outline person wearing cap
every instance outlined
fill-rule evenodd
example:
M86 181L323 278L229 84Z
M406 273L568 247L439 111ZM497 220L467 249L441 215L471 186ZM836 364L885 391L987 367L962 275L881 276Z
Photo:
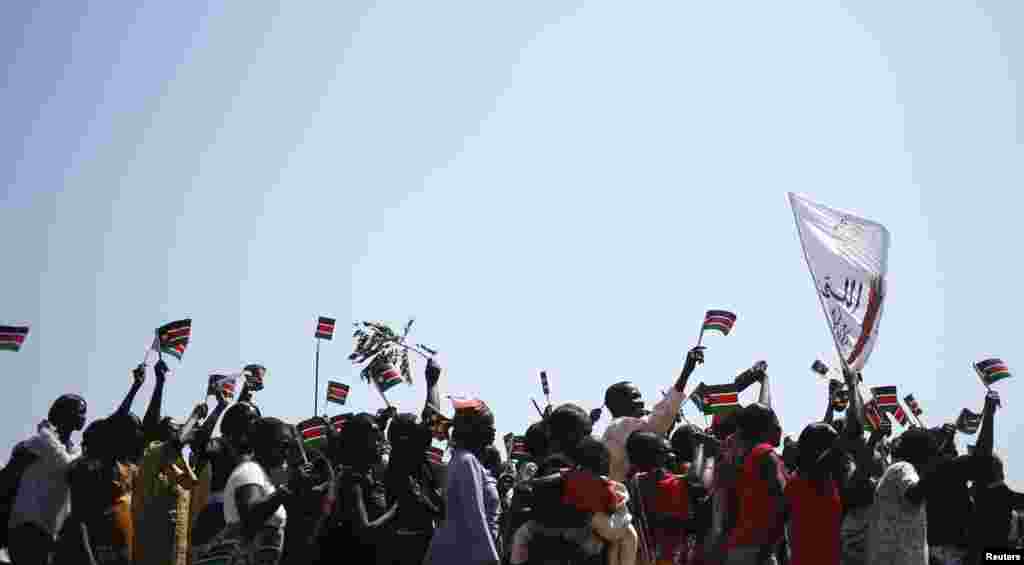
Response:
M614 384L607 389L605 396L605 404L612 416L612 420L604 432L603 439L610 452L611 460L610 479L623 483L629 475L629 463L626 451L626 442L631 434L638 431L648 431L663 435L667 434L673 425L682 403L686 397L684 390L689 379L696 367L704 362L704 347L698 346L688 352L684 366L674 385L667 395L650 412L644 409L644 402L639 390L633 383L625 381Z
M14 565L44 565L48 563L56 538L71 510L70 489L67 479L67 472L72 464L81 454L81 450L72 440L72 433L83 430L88 406L82 397L74 394L61 395L52 405L47 418L37 426L37 435L19 444L17 448L31 454L36 460L25 468L14 500L9 523L9 554Z

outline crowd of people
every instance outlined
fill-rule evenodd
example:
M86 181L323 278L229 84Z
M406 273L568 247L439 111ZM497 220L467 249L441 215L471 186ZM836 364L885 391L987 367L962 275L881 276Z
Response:
M1019 538L1024 495L1006 487L1002 462L993 452L993 427L1000 397L986 393L981 431L969 454L957 454L955 426L911 427L895 437L883 426L866 434L859 375L845 371L849 405L840 419L831 396L823 399L824 419L808 424L797 437L784 439L764 362L736 377L737 386L760 386L757 402L717 416L704 430L678 418L691 377L705 359L703 347L690 350L678 379L650 411L636 385L624 381L607 387L604 407L612 419L599 439L592 431L601 414L570 403L548 408L523 434L506 442L506 458L496 446L495 415L483 399L458 400L453 417L440 427L439 366L431 360L425 368L426 401L421 415L388 410L350 415L340 427L323 419L327 439L315 448L306 445L300 428L260 412L248 383L233 402L216 389L214 407L198 404L184 423L163 415L163 397L168 367L158 361L152 397L142 420L131 411L147 367L137 366L128 396L112 414L88 423L86 400L76 394L58 397L35 435L17 445L0 476L0 508L9 518L5 545L14 565L251 565L351 563L378 565L730 565L734 564L851 565L913 565L979 563L992 548L1012 548ZM451 452L445 465L428 456L441 436ZM81 447L72 439L81 430Z

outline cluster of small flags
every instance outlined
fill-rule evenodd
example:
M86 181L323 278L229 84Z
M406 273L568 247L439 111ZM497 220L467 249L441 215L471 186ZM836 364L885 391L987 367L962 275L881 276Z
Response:
M155 338L154 349L170 355L174 357L180 361L183 356L190 339L192 326L192 319L184 319L166 324L157 329Z
M0 326L0 351L9 351L18 352L22 346L29 332L29 326Z
M996 382L1011 377L1007 364L1000 359L994 358L978 362L974 366L984 386L989 387Z
M968 435L972 435L977 432L981 424L982 416L965 408L961 412L956 422L956 428L961 432Z
M342 405L346 404L347 397L350 389L349 385L334 381L328 381L326 398L327 402Z
M336 321L335 319L321 316L318 320L317 328L315 332L315 338L317 339L332 340L334 332Z
M726 336L730 333L736 321L737 317L734 313L723 310L709 310L706 313L702 328L702 331L713 330L717 331Z

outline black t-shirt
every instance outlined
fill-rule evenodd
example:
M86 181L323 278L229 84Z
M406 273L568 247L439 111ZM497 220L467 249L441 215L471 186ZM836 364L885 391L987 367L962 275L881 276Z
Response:
M969 520L972 513L972 504L967 483L978 475L978 460L969 456L960 456L942 461L927 476L926 506L928 530L928 545L933 546L955 546L965 548L969 546Z
M429 426L417 425L409 442L393 446L390 465L385 475L388 505L397 501L398 507L395 518L390 525L391 529L424 532L432 532L437 518L427 506L413 496L412 482L416 483L423 494L427 496L436 507L441 508L443 503L440 488L432 466L426 460L426 451L432 444L432 436Z
M1009 546L1009 537L1013 510L1024 510L1024 494L1013 491L1001 483L997 485L979 488L975 493L974 508L970 521L971 547L976 550L1005 547Z

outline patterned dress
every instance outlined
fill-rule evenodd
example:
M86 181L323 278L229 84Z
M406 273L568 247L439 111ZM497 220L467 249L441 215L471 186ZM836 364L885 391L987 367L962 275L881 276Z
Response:
M866 562L873 565L929 565L929 552L927 542L927 528L926 505L923 503L915 505L906 500L905 493L921 479L911 463L899 462L890 466L880 479L876 489L875 502L871 509L870 525L868 531L867 556Z

